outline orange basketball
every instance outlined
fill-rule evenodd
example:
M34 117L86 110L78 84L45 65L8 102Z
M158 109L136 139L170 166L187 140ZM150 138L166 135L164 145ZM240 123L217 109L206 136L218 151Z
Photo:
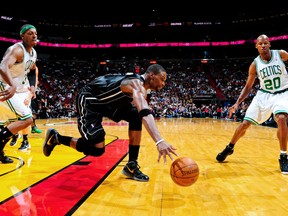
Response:
M196 182L199 176L199 168L197 163L192 159L188 157L180 157L173 161L173 162L170 168L170 175L173 181L177 184L181 186L190 186Z

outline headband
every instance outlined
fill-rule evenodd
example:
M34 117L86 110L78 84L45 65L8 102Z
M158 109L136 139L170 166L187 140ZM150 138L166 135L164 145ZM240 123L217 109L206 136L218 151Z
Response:
M20 31L20 35L25 33L27 30L32 28L36 29L34 26L29 24L30 25L26 25L22 27Z

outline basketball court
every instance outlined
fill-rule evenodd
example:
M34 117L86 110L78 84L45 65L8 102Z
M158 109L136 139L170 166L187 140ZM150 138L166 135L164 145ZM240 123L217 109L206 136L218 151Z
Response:
M116 124L107 119L103 123L107 136L107 143L105 155L97 158L83 155L71 148L61 145L56 147L50 157L45 157L42 152L42 145L47 129L52 127L56 129L62 134L73 136L79 136L75 119L59 119L37 120L38 128L43 130L42 134L29 134L29 140L32 147L30 151L22 152L18 150L22 137L13 148L8 143L5 148L5 153L15 161L11 164L1 164L0 178L1 182L0 191L0 216L36 215L41 216L83 215L104 216L108 215L119 216L144 216L197 215L201 216L210 215L216 216L231 215L267 216L280 215L288 215L288 177L280 173L278 160L279 154L279 146L276 136L276 128L257 126L252 126L236 146L234 154L228 157L225 163L218 163L214 157L225 147L239 123L224 120L188 118L164 119L157 120L157 125L164 139L178 148L178 156L186 156L194 159L198 164L200 171L198 180L192 186L184 187L175 184L170 177L170 166L173 162L168 159L167 164L157 162L158 153L155 144L143 128L142 144L140 149L139 164L143 173L147 174L150 178L149 182L139 182L126 178L121 172L128 159L128 134L127 130L128 126L124 121Z

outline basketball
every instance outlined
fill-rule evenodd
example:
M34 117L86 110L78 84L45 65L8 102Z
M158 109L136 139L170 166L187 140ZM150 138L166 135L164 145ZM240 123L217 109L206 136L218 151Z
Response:
M184 186L190 186L196 182L199 176L199 168L197 163L192 159L188 157L180 157L173 161L173 162L170 168L170 175L172 179L177 185Z

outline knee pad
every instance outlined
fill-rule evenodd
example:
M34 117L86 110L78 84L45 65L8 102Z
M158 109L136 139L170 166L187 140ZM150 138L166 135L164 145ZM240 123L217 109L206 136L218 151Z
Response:
M135 109L131 109L131 111L128 119L129 125L129 130L141 131L142 129L142 120L136 108Z
M125 108L118 109L116 113L114 113L112 120L117 122L121 120L125 120L125 121L129 122L129 130L133 130L140 131L142 130L142 121L140 116L136 108L137 107L129 106L127 107L123 107Z
M101 148L97 148L93 146L93 148L92 146L90 153L89 151L87 155L84 151L85 156L86 155L95 156L97 157L103 155L105 152L105 147Z
M99 156L103 155L105 151L105 147L103 148L96 148L93 143L92 145L91 143L86 141L82 138L79 138L76 144L76 150L80 152L82 152L86 155L95 156Z

